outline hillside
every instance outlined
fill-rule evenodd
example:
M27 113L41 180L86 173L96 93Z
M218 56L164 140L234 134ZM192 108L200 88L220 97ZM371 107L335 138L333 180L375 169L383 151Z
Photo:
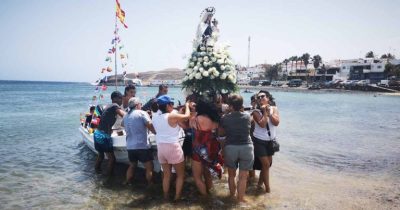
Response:
M184 73L183 70L176 68L170 68L159 71L153 71L143 72L139 72L138 76L143 82L145 84L152 80L179 80L183 78L184 77ZM136 73L128 73L127 76L129 78L135 78Z

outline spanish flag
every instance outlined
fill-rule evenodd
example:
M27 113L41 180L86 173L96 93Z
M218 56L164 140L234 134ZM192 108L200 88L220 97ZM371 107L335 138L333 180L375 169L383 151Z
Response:
M125 28L129 28L128 27L124 22L125 16L125 12L121 9L120 4L118 0L116 0L116 15L122 24L123 24Z

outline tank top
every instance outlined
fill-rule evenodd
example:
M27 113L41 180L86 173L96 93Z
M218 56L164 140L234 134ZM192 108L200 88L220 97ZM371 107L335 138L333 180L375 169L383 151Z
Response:
M263 128L259 126L257 122L255 122L254 133L253 131L253 136L261 140L268 141L272 140L276 138L276 126L272 124L271 120L269 120L268 123L269 128L271 136L268 135L268 132L267 127ZM255 111L259 113L262 117L262 115L261 111L256 109ZM274 110L270 109L270 115L272 115L273 111Z
M168 117L170 113L166 113L162 114L163 113L158 113L152 118L153 121L153 125L155 129L156 133L156 140L157 144L160 143L178 143L179 141L179 134L180 128L177 124L176 127L171 127L168 123Z

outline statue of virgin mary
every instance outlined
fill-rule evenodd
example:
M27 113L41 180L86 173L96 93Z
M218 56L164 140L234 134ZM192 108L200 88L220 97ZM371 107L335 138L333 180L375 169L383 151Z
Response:
M213 46L216 40L213 39L213 27L211 22L212 18L215 13L215 8L213 7L209 7L205 9L201 12L200 18L200 22L197 29L196 38L194 41L194 49L198 49L200 45L209 46Z

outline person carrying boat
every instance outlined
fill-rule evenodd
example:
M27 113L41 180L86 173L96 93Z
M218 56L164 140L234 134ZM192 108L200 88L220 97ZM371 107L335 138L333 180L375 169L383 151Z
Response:
M134 85L130 84L125 87L123 99L122 107L126 112L130 111L128 110L129 106L128 108L128 103L131 98L135 97L136 93L136 87Z
M213 187L212 179L212 175L221 178L223 170L221 165L222 159L219 143L216 138L217 137L216 132L220 119L215 103L208 103L201 99L196 102L196 111L197 115L189 121L190 127L194 129L194 137L192 149L192 171L195 182L198 189L202 195L207 195Z
M177 124L185 122L190 116L189 100L185 103L185 113L183 114L173 112L174 108L174 102L168 95L164 95L157 98L157 101L160 111L154 115L152 119L156 134L156 138L158 153L158 159L163 171L163 191L165 200L169 199L169 194L171 175L171 169L173 165L176 172L176 192L174 201L178 201L181 197L181 195L184 179L185 172L184 156L182 148L179 142L179 134L181 127Z
M150 144L148 140L147 135L149 129L152 133L156 133L155 131L149 115L145 111L141 110L142 104L139 98L133 96L128 102L129 112L124 116L123 121L123 125L125 129L126 133L126 142L127 146L128 156L130 163L129 167L126 174L126 184L130 184L134 176L134 171L137 165L137 162L140 161L144 166L146 170L146 179L148 184L152 184L153 166L153 156Z
M268 91L260 90L257 96L258 103L259 109L254 110L252 114L255 122L254 133L253 131L254 152L255 156L260 160L261 164L261 171L258 184L258 188L262 189L262 185L264 184L266 193L270 193L269 176L269 170L272 165L272 157L275 152L273 147L273 143L276 139L276 129L280 122L279 113L272 96Z
M98 128L94 133L94 142L95 148L98 153L97 159L95 165L95 170L100 173L101 169L101 164L104 158L104 152L107 156L108 160L108 171L109 169L108 176L112 175L113 170L115 162L115 156L113 150L113 142L111 137L112 131L112 127L116 120L117 115L123 117L125 113L121 108L122 102L122 94L118 91L114 91L111 95L112 104L107 105L100 117L100 122Z
M253 168L254 155L253 152L253 144L250 137L251 119L250 115L242 111L243 103L243 99L241 95L234 94L229 97L228 102L229 108L231 112L226 114L222 117L218 132L220 136L226 136L225 144L223 149L224 157L224 163L228 169L228 180L230 195L233 199L236 196L238 202L242 203L246 202L244 196L246 188L248 172ZM239 168L239 178L237 186L235 182L237 168Z
M156 96L145 103L145 104L142 108L142 110L146 111L151 115L156 112L158 111L158 109L157 98L163 95L167 95L168 91L168 86L164 84L160 84L162 85L159 85L159 90Z
M125 87L124 94L122 98L122 102L121 107L125 112L128 112L129 111L128 106L128 102L130 98L135 97L136 93L136 88L135 86L130 84ZM124 135L123 131L124 129L122 125L122 117L118 116L117 116L116 120L112 128L117 134L119 136L120 136Z

